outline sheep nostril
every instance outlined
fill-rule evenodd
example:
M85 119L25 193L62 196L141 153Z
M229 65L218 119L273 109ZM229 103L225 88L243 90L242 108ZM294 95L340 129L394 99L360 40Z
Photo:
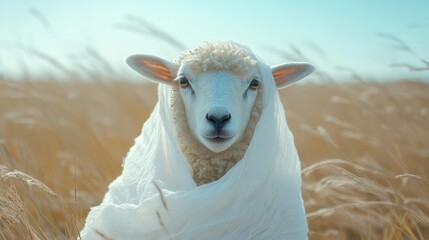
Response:
M224 116L220 119L220 123L222 124L222 126L226 124L231 118L231 114L229 114Z
M215 115L208 114L207 113L206 118L215 128L219 130L220 129L231 119L231 114L224 115L220 117L219 117Z

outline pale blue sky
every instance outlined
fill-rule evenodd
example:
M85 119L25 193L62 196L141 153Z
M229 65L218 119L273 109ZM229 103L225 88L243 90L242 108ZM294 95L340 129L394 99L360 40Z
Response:
M82 0L67 1L29 0L0 0L0 74L13 74L22 73L23 69L30 73L38 74L48 72L56 72L51 65L37 57L27 49L35 49L58 60L66 67L74 66L71 62L93 68L84 47L94 48L109 62L118 73L134 76L122 63L124 56L136 52L154 54L167 59L173 59L179 54L180 50L159 39L149 35L140 35L114 27L121 23L127 23L126 16L130 14L141 17L175 37L188 47L194 47L205 41L232 40L248 45L269 64L277 64L286 60L280 55L273 53L271 49L281 49L291 52L291 46L296 46L322 71L327 72L338 78L348 77L349 73L336 67L340 65L353 69L362 76L380 79L402 77L413 77L428 79L429 74L421 72L410 72L406 69L389 67L392 63L403 62L422 66L417 57L394 49L396 45L393 41L376 36L378 32L388 33L399 37L416 51L421 58L429 59L429 1L421 0L401 1L397 0L325 1L210 1L166 1L126 0L122 1ZM40 13L48 21L47 25L35 17Z

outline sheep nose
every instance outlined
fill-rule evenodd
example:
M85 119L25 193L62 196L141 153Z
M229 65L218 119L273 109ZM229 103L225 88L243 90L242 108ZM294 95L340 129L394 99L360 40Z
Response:
M228 114L220 116L215 115L211 114L207 114L206 116L206 119L218 130L222 129L222 128L231 118L231 114L228 113Z

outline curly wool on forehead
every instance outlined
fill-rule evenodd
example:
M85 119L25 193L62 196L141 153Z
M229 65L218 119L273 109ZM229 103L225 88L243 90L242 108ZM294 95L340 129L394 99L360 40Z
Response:
M257 62L251 56L248 51L232 42L216 42L214 43L206 43L203 45L191 50L185 51L175 62L180 65L190 65L193 71L199 72L203 72L215 70L226 70L237 74L241 74L249 72L255 67Z

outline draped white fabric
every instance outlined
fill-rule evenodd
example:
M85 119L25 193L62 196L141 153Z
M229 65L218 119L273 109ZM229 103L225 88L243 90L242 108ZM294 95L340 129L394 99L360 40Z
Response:
M227 174L217 181L201 186L196 186L188 163L179 148L169 110L171 89L166 85L160 85L158 90L159 100L153 112L144 125L140 136L135 140L135 144L130 150L124 162L122 175L112 182L102 204L91 209L84 228L81 233L82 239L103 239L99 233L113 239L290 239L307 239L307 225L301 193L301 185L300 164L292 135L286 123L284 110L277 91L270 67L264 64L258 58L258 69L262 77L263 103L263 111L255 130L253 138L244 157ZM155 184L161 189L161 195Z

